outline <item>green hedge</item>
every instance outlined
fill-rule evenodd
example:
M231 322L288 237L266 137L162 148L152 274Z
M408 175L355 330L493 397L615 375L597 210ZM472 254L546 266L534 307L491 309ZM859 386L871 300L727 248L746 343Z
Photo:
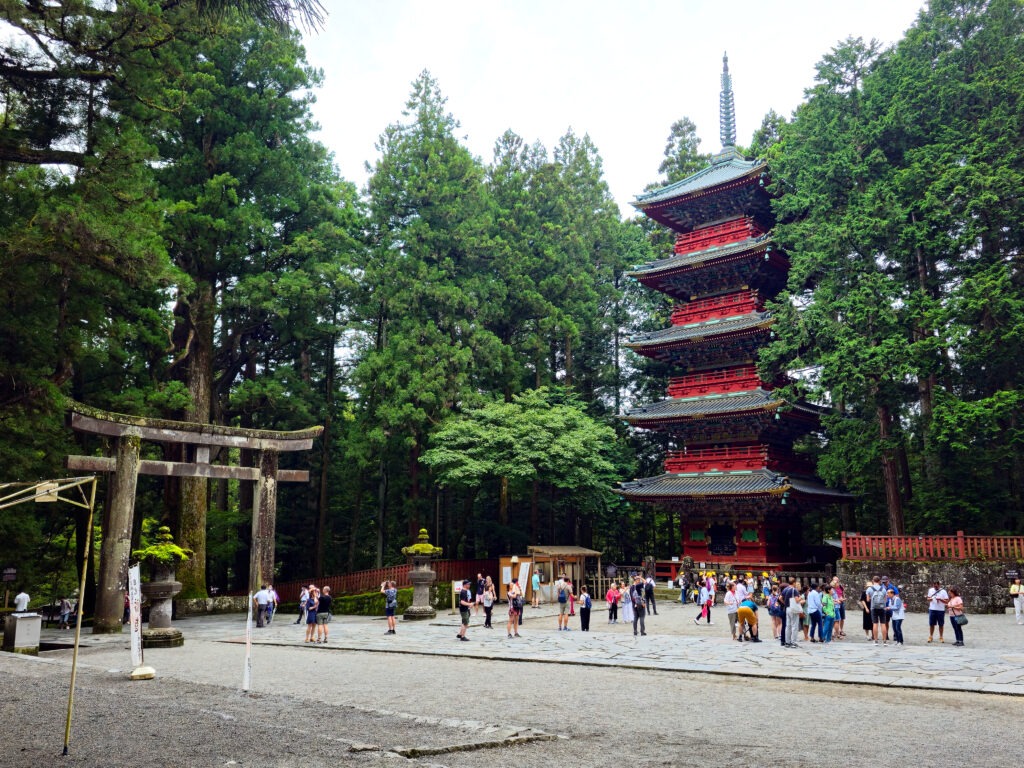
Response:
M383 616L385 607L385 596L378 591L351 595L334 595L332 602L332 614L340 615ZM398 607L396 614L401 615L412 602L413 587L398 589ZM286 614L298 615L298 603L285 603L278 609Z

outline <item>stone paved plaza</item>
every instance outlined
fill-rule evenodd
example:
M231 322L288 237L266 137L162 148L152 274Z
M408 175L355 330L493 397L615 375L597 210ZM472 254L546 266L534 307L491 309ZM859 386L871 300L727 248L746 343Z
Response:
M604 611L594 613L591 631L557 632L553 607L528 608L520 639L508 639L497 611L493 631L482 628L482 615L473 619L468 642L456 641L457 615L443 614L430 623L398 623L398 635L388 636L382 618L335 617L328 645L306 645L294 615L280 615L269 628L253 630L252 691L241 692L245 649L243 616L181 619L185 647L146 651L146 662L157 670L154 681L131 682L128 636L83 636L71 749L66 765L325 766L345 765L484 766L650 766L764 765L817 768L823 763L816 733L822 718L835 760L847 765L886 763L895 751L934 766L957 765L965 732L975 766L1012 766L1024 760L1017 724L1024 691L1024 630L1009 616L971 616L964 648L926 643L925 617L913 614L905 623L906 648L868 645L857 628L846 641L784 650L774 643L742 644L729 640L725 611L716 610L712 627L693 625L693 607L661 602L645 637L633 638L631 625L608 625ZM50 765L61 748L71 650L46 650L39 659L0 653L0 675L9 690L0 700L0 740L25 746L0 753L0 766ZM864 740L859 725L881 718L894 735ZM778 742L774 723L791 723L798 736L791 744ZM47 629L44 643L67 644L73 633ZM639 727L647 735L640 743L630 733Z
M946 642L927 644L927 616L909 613L904 623L905 647L875 645L864 640L859 612L847 624L847 639L828 646L802 642L798 649L786 649L771 641L770 625L761 628L762 644L732 642L725 612L719 605L713 612L711 626L693 624L696 608L660 601L659 614L647 617L647 637L633 637L632 625L607 623L607 610L593 611L590 632L579 632L579 617L571 619L571 632L556 631L555 606L527 607L520 638L507 639L505 606L496 607L492 630L483 628L483 612L472 617L468 644L455 641L459 620L457 614L439 613L436 620L427 622L399 622L397 635L388 635L382 618L336 616L330 627L330 643L308 647L310 652L341 650L524 661L844 683L1024 695L1024 626L1016 625L1011 615L972 615L965 631L966 648L954 648L952 628L945 626ZM244 617L239 615L184 619L176 624L193 641L244 644ZM303 646L304 626L295 626L296 615L279 615L268 628L253 628L253 643L262 646ZM117 655L109 646L127 646L127 637L82 635L92 655L106 647L113 665ZM45 629L42 641L67 641L72 633ZM228 686L241 674L227 671L214 682ZM259 689L267 670L254 668L254 689ZM243 651L239 649L239 671Z

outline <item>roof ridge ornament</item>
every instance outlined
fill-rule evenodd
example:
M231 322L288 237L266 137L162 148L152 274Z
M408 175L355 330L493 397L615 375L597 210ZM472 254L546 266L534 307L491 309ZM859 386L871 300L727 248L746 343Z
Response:
M726 51L723 55L723 69L721 77L720 108L720 138L722 142L722 150L712 157L712 165L734 159L745 159L736 149L736 133L734 96L732 88L732 79L728 66L728 57Z

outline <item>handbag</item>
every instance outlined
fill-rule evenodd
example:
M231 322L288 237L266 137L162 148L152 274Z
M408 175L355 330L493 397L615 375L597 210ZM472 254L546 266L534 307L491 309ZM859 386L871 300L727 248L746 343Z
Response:
M951 616L951 621L961 627L969 623L968 618L963 614Z

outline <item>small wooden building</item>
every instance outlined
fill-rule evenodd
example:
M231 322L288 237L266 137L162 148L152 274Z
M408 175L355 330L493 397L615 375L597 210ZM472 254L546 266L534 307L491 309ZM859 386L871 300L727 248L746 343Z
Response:
M540 595L542 603L552 601L551 589L553 582L563 573L571 579L577 594L580 586L586 584L594 598L598 584L592 576L587 582L587 574L603 575L601 564L601 552L577 546L561 546L539 545L527 547L528 554L524 556L517 555L501 556L499 564L499 600L506 600L508 584L513 576L518 578L526 600L529 604L533 597L532 576L535 571L540 575ZM595 561L588 566L587 559Z

